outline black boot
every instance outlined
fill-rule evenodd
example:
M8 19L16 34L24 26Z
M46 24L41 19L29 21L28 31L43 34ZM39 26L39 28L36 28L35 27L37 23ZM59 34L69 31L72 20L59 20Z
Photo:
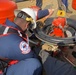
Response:
M69 7L66 7L66 13L72 13L72 11L67 8Z

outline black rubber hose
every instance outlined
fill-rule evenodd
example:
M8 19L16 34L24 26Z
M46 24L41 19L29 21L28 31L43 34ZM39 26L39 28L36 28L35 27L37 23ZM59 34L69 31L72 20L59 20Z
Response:
M41 25L37 25L37 27L34 31L34 32L36 36L37 37L41 40L45 42L56 44L60 45L61 46L65 46L66 45L67 46L73 44L75 44L76 40L76 36L69 37L65 38L59 38L50 36L45 34L45 31L47 27L51 24L54 18L50 18L45 21L45 26L42 28L38 27ZM67 18L67 23L68 25L76 30L76 21L71 19Z

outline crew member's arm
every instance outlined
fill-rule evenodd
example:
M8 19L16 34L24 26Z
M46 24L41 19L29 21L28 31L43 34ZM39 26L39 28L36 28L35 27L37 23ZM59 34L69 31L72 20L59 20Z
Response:
M46 74L47 75L51 75L49 74L54 75L76 75L76 69L74 69L74 67L68 63L67 62L63 62L54 58L49 55L49 53L43 50L40 52L40 56L42 59L43 66L45 70Z
M44 24L44 21L52 15L54 11L54 9L47 9L43 10L39 10L38 13L38 21L40 18L40 22L41 20Z

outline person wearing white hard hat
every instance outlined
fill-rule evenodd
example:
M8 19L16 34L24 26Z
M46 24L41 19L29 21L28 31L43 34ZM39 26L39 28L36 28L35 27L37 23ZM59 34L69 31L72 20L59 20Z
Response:
M34 20L35 21L40 20L38 19L46 18L46 19L50 17L54 12L54 9L51 8L47 9L43 9L43 10L37 6L31 6L28 8L23 8L19 10L15 10L17 14L20 10L21 10L29 14ZM35 15L32 14L32 10L33 11ZM15 13L15 15L16 15L16 14Z
M0 57L1 57L7 60L8 59L11 61L9 62L13 61L13 63L9 63L8 61L8 65L9 64L6 71L6 75L41 75L42 67L40 62L33 51L30 47L29 44L29 40L28 36L25 31L29 28L31 27L32 29L36 28L36 19L34 11L28 8L24 8L26 9L16 10L15 13L15 18L14 22L11 22L11 21L7 19L5 25L1 25L0 28L0 37L1 35L0 40L1 38L0 42L0 46L1 44L0 49Z
M31 18L26 18L26 20L32 22L30 23L34 25L31 27L36 28L36 16L34 10L33 10L30 8L22 8L24 9L16 10L15 11L15 15L16 17L18 13L22 11L23 12L29 15L30 17Z
M52 15L54 11L54 9L47 9L41 10L39 7L35 6L31 6L28 8L23 8L19 10L15 10L16 14L15 12L15 16L18 12L22 11L25 12L30 15L33 19L33 21L34 25L32 27L36 28L36 21L41 19L44 18L45 18L44 21ZM34 38L35 39L36 38L33 32L31 31L32 29L30 26L31 30L30 30L31 32L31 34L30 39ZM34 15L33 13L34 11Z

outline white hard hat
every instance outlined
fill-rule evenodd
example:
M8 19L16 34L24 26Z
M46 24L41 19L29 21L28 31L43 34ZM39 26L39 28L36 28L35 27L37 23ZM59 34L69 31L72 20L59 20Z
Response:
M30 8L24 8L20 10L15 10L14 12L16 17L17 15L20 11L22 11L29 15L33 20L33 29L37 28L36 27L36 16L34 10Z

